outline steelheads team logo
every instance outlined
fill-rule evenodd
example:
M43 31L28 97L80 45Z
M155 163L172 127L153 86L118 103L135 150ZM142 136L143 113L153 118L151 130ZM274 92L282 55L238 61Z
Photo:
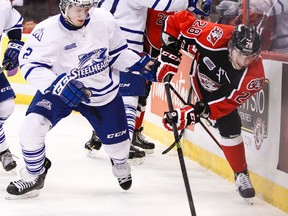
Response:
M75 68L70 72L73 77L81 78L93 75L101 72L105 70L109 67L109 61L107 56L106 55L107 48L101 48L92 51L88 53L79 55L78 60L79 58L79 61L78 68Z
M211 31L207 37L207 40L214 46L217 42L222 36L223 35L223 31L219 26L215 26Z

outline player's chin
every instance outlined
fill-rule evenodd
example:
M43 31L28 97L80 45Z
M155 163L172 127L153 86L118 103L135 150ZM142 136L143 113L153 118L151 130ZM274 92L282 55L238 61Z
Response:
M82 27L84 24L85 20L78 20L73 24L78 27Z

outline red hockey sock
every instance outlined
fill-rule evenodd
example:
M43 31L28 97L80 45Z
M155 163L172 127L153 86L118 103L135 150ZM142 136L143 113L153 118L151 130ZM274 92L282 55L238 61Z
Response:
M142 111L140 114L140 116L137 116L136 119L135 126L135 130L138 130L142 125L144 117L145 111Z
M235 173L238 173L243 171L247 169L246 159L245 155L245 151L243 142L241 142L241 143L235 146L225 146L221 145L222 149L223 152L232 169Z

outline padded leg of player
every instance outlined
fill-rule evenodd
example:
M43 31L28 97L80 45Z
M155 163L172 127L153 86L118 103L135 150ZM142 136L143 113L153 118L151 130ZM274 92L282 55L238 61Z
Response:
M49 131L51 127L51 123L48 119L43 116L36 113L31 113L26 116L25 116L21 126L20 128L19 137L21 145L24 150L34 150L44 145L45 138L48 131Z
M10 98L0 103L0 144L1 142L0 149L0 160L3 166L3 167L6 171L10 171L14 169L17 165L15 160L14 162L13 156L8 148L8 144L6 140L4 129L3 127L4 123L13 112L15 105L13 98Z
M103 143L103 147L110 158L112 163L112 170L114 175L117 179L119 184L122 189L127 190L131 187L132 183L131 170L130 166L127 162L130 146L131 144L129 139L125 140L125 141L118 143L107 145Z
M44 186L46 176L48 172L48 170L51 166L51 161L47 158L46 157L44 162L43 167L39 173L40 174L32 174L27 171L24 167L20 172L20 179L15 181L10 182L6 190L8 194L5 198L11 200L20 199L31 198L39 196L40 192L40 191Z
M102 143L97 134L93 129L92 133L92 137L91 135L90 141L89 139L85 144L85 146L84 146L87 152L87 156L91 158L96 158L97 154L97 153L100 149L102 145Z

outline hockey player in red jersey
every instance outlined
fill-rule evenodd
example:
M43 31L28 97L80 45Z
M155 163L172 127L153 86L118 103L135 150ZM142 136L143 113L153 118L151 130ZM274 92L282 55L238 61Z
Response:
M221 137L219 141L224 154L231 167L235 174L235 178L237 189L243 198L251 198L255 196L255 191L250 181L247 166L243 141L241 135L241 121L237 108L242 104L250 97L262 88L265 80L263 65L260 55L261 47L261 39L254 27L248 27L241 24L235 27L226 25L212 23L204 20L196 19L192 14L187 11L182 11L168 17L165 21L162 35L163 45L160 50L160 54L155 64L159 64L156 70L154 79L160 82L168 82L177 71L181 58L180 48L189 52L191 45L196 46L197 50L195 58L192 65L191 75L191 84L198 98L198 100L195 105L187 105L164 114L163 123L168 130L172 130L171 124L175 122L179 131L190 124L194 124L200 121L200 117L216 120L217 126Z

